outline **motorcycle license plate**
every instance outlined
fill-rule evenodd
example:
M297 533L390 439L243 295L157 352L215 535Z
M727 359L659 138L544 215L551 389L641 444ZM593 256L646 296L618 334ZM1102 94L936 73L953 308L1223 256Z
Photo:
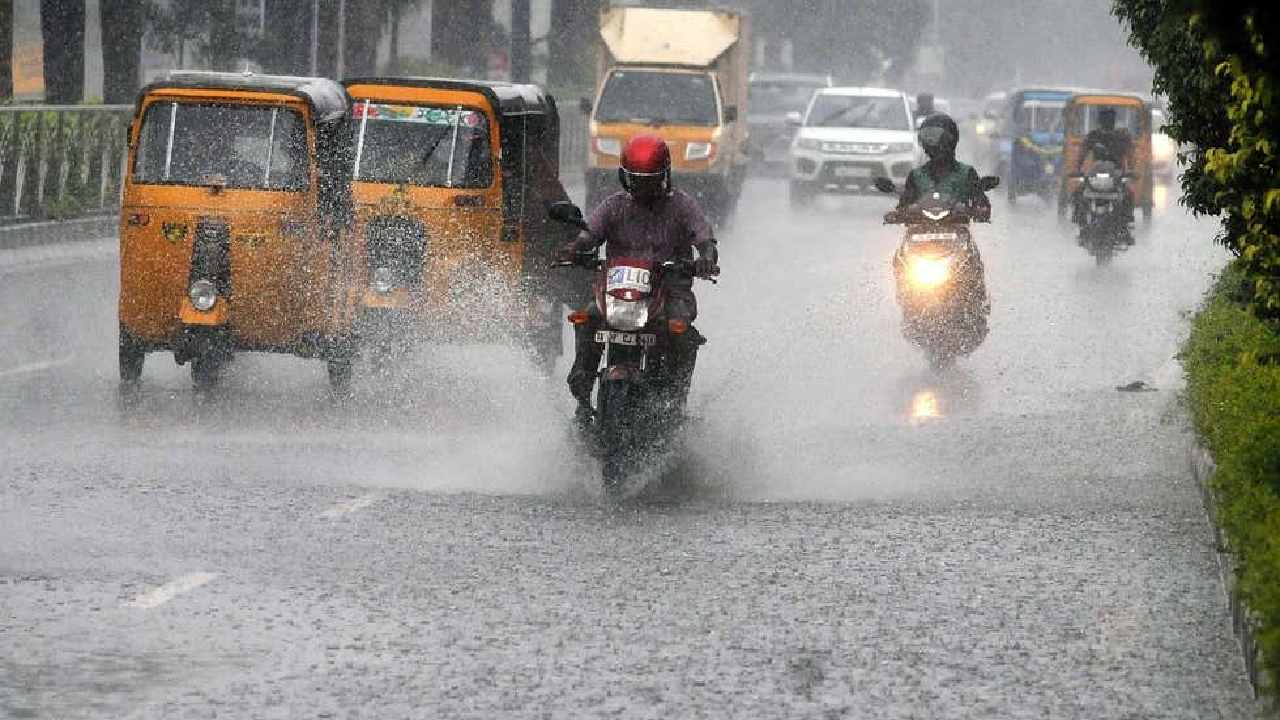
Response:
M634 333L600 330L595 333L595 342L600 343L606 343L630 346L651 346L656 345L657 338L655 333Z
M869 178L872 174L870 168L857 166L843 166L834 168L834 176L840 178Z

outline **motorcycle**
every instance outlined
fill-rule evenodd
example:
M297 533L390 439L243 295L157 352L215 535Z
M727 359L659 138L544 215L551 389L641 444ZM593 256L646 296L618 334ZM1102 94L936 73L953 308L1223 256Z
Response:
M897 301L903 312L903 333L907 340L923 350L933 370L944 370L958 358L970 354L980 346L988 332L989 305L980 253L970 234L968 224L974 219L966 207L954 198L935 192L912 206L888 213L885 223L906 225L904 236L893 257ZM898 192L889 178L879 178L874 182L881 192ZM999 186L999 177L984 177L981 181L984 193Z
M696 277L693 261L677 260L656 263L626 258L602 260L593 253L576 261L552 263L557 268L586 267L594 271L593 294L596 316L601 320L593 341L604 346L603 365L597 376L594 415L587 431L603 461L603 484L607 495L617 497L630 473L645 466L646 455L662 446L683 423L688 383L674 374L670 355L675 341L690 343L695 350L707 341L688 321L666 317L665 310L668 294L665 280L675 277ZM548 214L554 220L586 230L581 211L570 203L553 203ZM577 327L590 323L593 315L585 309L570 313L569 322ZM714 283L714 277L702 278Z
M1073 178L1083 181L1077 197L1077 206L1074 218L1080 227L1079 242L1095 259L1098 265L1106 265L1116 253L1133 245L1129 219L1124 210L1126 195L1130 193L1129 176L1121 172L1116 164L1109 160L1101 160L1094 163L1088 172L1073 174Z

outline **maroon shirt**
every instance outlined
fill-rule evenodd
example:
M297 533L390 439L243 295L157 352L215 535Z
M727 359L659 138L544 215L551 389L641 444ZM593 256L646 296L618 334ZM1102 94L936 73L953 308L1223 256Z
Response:
M592 239L596 242L605 244L607 258L629 257L659 263L672 259L693 259L691 247L715 239L711 227L696 201L683 191L676 190L649 206L636 202L628 192L618 192L606 199L591 215L588 222Z

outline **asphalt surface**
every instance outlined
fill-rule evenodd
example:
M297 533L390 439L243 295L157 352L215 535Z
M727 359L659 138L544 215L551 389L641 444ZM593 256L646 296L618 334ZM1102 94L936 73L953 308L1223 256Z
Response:
M996 223L979 229L994 307L989 342L953 370L934 376L899 334L888 263L899 233L878 223L886 198L832 199L801 217L788 211L783 183L753 180L723 244L723 282L699 288L705 335L691 408L698 415L681 451L663 460L635 499L613 510L599 500L597 467L573 443L562 379L544 380L518 352L496 347L437 346L389 375L360 374L354 401L334 403L318 361L248 355L234 362L219 392L199 397L169 357L149 357L140 395L122 403L115 384L115 258L109 242L9 253L0 262L0 718L669 718L1245 718L1257 713L1231 631L1207 521L1186 465L1187 430L1175 355L1190 313L1226 255L1211 244L1213 224L1164 207L1133 250L1099 269L1038 202L996 203ZM1138 379L1157 390L1127 394L1115 388Z

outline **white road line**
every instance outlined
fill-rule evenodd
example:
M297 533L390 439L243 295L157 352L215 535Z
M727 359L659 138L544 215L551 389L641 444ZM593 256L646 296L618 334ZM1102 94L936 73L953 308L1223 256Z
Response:
M382 499L383 495L376 493L368 493L342 502L320 513L319 517L323 519L334 519L360 510L369 507Z
M125 606L143 609L152 609L168 602L177 596L203 586L217 577L215 573L196 572L181 576L152 590L137 596L132 601L125 603Z
M0 378L15 377L43 372L70 364L74 357L68 356L61 359L49 361L27 364L6 370L0 371Z

